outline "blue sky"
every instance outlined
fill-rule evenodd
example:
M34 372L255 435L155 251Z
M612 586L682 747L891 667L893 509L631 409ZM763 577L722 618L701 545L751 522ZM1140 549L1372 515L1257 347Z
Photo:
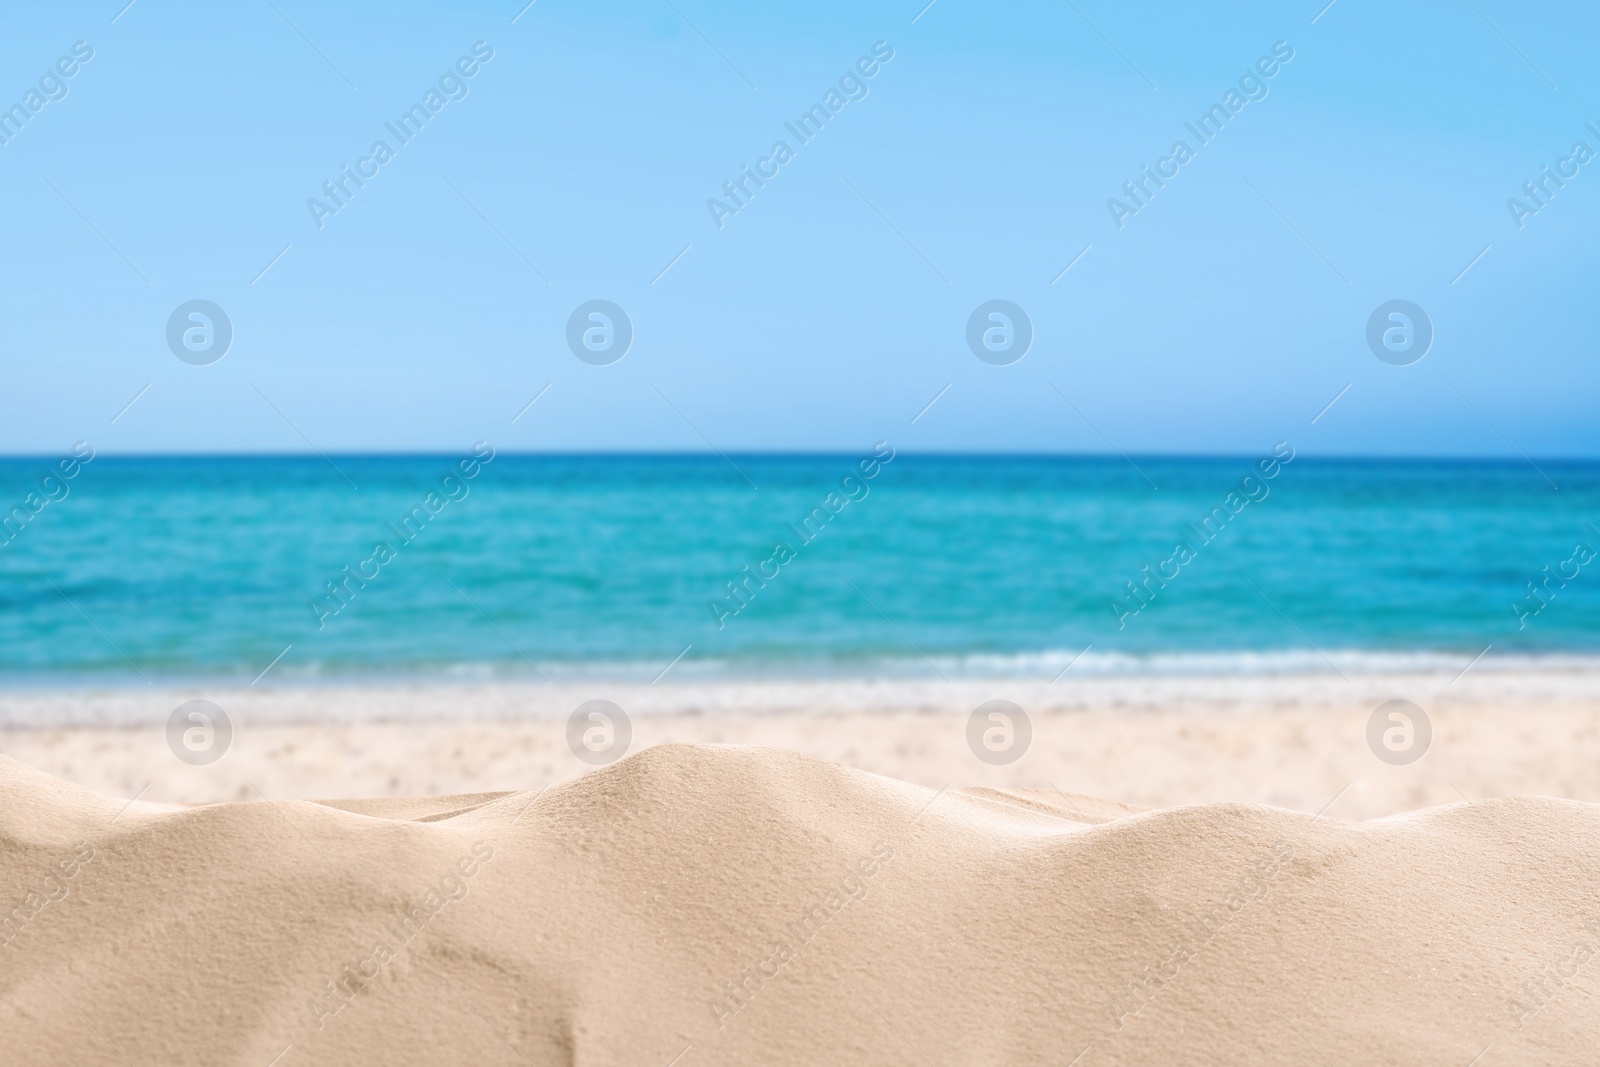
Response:
M0 148L2 452L61 453L82 438L109 452L454 450L478 438L525 450L853 450L883 438L915 450L1256 453L1283 438L1314 454L1599 456L1595 349L1600 160L1587 164L1518 228L1506 202L1583 140L1600 153L1600 86L1590 54L1600 19L1593 7L1480 0L1397 5L1366 0L1226 6L1130 3L733 5L696 0L427 6L248 1L233 5L114 0L12 11L0 47L0 105L61 89ZM1376 359L1364 337L1372 310L1394 298L1422 306L1436 334L1425 359L1401 368ZM980 361L965 342L968 315L993 298L1021 306L1035 334L1026 357L1006 367ZM623 307L635 334L625 358L603 367L577 359L566 342L568 316L594 298ZM215 302L234 328L226 358L203 367L176 359L165 340L169 315L195 298ZM808 144L786 129L880 43L894 52ZM1205 145L1186 130L1279 43L1294 53ZM479 43L493 51L408 144L386 129ZM782 139L794 156L720 229L706 203ZM1182 139L1195 155L1119 229L1106 203ZM320 229L306 203L382 139L394 154ZM46 77L80 40L94 55L60 83Z

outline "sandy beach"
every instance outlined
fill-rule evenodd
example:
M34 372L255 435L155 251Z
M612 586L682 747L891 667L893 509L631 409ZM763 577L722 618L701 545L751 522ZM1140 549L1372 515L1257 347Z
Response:
M1084 678L1071 682L834 682L607 687L632 732L615 761L580 759L567 719L595 687L480 684L215 690L13 691L0 699L5 757L0 758L0 890L4 900L0 1024L19 1063L341 1065L377 1055L389 1063L1069 1063L1078 1064L1367 1062L1445 1067L1591 1063L1600 1040L1594 960L1600 939L1600 673L1483 671L1445 675ZM233 731L225 752L208 765L178 759L166 726L173 709L194 698L215 701ZM1432 734L1422 758L1400 765L1381 758L1369 738L1373 708L1397 697L1414 701ZM981 758L969 718L996 698L1022 707L1030 742L1012 763Z
M718 4L115 4L11 4L0 120L8 217L0 433L0 1067L1600 1067L1600 383L1594 348L1600 115L1589 115L1600 5L1433 4Z
M1 759L0 888L16 904L7 920L0 1008L9 1053L28 1063L120 1064L569 1063L604 1064L843 1063L1307 1064L1592 1064L1597 1040L1594 958L1600 941L1600 805L1548 799L1473 801L1363 824L1249 804L1211 804L1150 812L1053 790L933 789L773 749L677 745L650 748L587 776L538 791L317 803L295 800L183 807L110 799Z
M567 718L583 701L612 700L632 719L631 752L666 743L765 745L934 789L965 785L1062 790L1152 808L1232 801L1361 820L1468 800L1531 795L1600 802L1600 671L1493 671L1480 667L1466 673L1225 677L1113 677L1059 680L815 682L629 685L493 685L337 686L267 689L15 690L0 696L0 751L32 767L106 796L176 803L342 796L387 797L536 789L569 781L595 769L574 756L567 743ZM233 743L217 762L195 767L173 758L163 729L174 707L194 697L213 700L234 722ZM1412 700L1431 720L1433 741L1417 761L1396 766L1375 757L1364 731L1375 707L1394 698ZM1011 699L1031 721L1032 741L1019 759L999 766L974 757L966 730L974 708L992 699Z

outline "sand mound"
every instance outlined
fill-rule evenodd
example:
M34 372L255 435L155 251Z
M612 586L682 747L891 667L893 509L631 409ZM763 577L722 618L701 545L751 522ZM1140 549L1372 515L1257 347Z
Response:
M549 791L384 801L260 802L177 808L109 801L0 758L0 902L5 908L0 996L0 1060L21 1064L628 1064L1115 1064L1474 1064L1595 1063L1600 1045L1600 806L1541 799L1474 802L1361 825L1242 805L1148 811L1047 791L933 791L772 750L667 745Z

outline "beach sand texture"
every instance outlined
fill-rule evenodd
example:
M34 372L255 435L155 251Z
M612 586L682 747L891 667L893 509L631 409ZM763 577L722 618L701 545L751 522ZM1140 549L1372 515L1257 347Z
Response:
M348 796L406 796L526 790L564 782L594 770L569 750L568 715L595 696L615 700L632 718L631 752L668 742L777 747L936 790L949 784L1065 790L1154 808L1237 801L1360 820L1470 800L1531 794L1600 803L1600 671L1352 676L1167 677L1018 680L776 682L664 685L430 685L11 691L0 696L0 753L106 796L179 803ZM175 760L165 729L172 710L193 696L213 699L233 718L233 741L223 758L202 767ZM1398 696L1416 701L1431 719L1432 744L1418 761L1397 767L1371 752L1365 729L1375 707ZM1032 718L1032 743L1016 761L995 766L975 758L966 732L973 709L996 697L1012 699Z
M543 791L331 802L267 800L188 807L111 799L0 758L0 890L10 911L0 977L0 1028L7 1062L34 1064L674 1064L1280 1064L1592 1064L1600 1051L1600 805L1542 797L1460 803L1361 824L1253 805L1217 804L1150 811L1049 790L933 789L766 748L667 744Z

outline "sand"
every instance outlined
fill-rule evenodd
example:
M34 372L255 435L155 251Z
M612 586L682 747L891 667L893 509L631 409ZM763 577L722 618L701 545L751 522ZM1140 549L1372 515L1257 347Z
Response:
M1485 674L1473 677L1091 679L1063 688L1041 682L572 688L482 685L199 691L11 692L0 699L0 937L0 1061L8 1064L660 1064L1212 1064L1594 1064L1600 1052L1600 681L1588 674ZM160 725L177 702L203 695L225 706L236 727L232 748L209 767L174 759ZM568 751L565 717L577 703L603 694L630 709L631 755L595 769ZM1424 758L1399 767L1376 758L1364 733L1373 706L1399 695L1425 706L1435 734ZM1026 707L1034 740L1014 764L985 764L967 746L970 709L999 696Z
M610 698L631 714L634 750L670 742L761 745L781 748L935 789L949 784L1058 789L1152 807L1239 801L1350 819L1365 819L1467 800L1535 794L1600 803L1600 672L1491 672L1481 666L1470 673L1352 676L1113 678L1013 681L565 686L479 684L258 689L35 690L0 693L0 753L107 796L181 803L341 796L406 796L531 789L569 781L594 769L573 757L566 740L566 717L586 699ZM174 707L197 696L215 701L230 714L236 731L228 754L210 766L189 766L172 757L163 728ZM1369 748L1364 730L1375 706L1396 697L1416 702L1432 720L1434 740L1421 760L1401 767L1382 763ZM1033 737L1026 754L1009 766L981 763L968 747L966 727L973 708L996 697L1013 700L1030 715Z
M1480 800L1362 824L1253 805L1217 804L1152 811L1050 791L931 789L770 748L662 745L546 791L325 803L285 800L184 807L107 799L9 760L0 761L0 892L14 904L0 979L0 1025L9 1064L317 1064L969 1064L1592 1064L1600 1047L1600 806L1552 799Z

